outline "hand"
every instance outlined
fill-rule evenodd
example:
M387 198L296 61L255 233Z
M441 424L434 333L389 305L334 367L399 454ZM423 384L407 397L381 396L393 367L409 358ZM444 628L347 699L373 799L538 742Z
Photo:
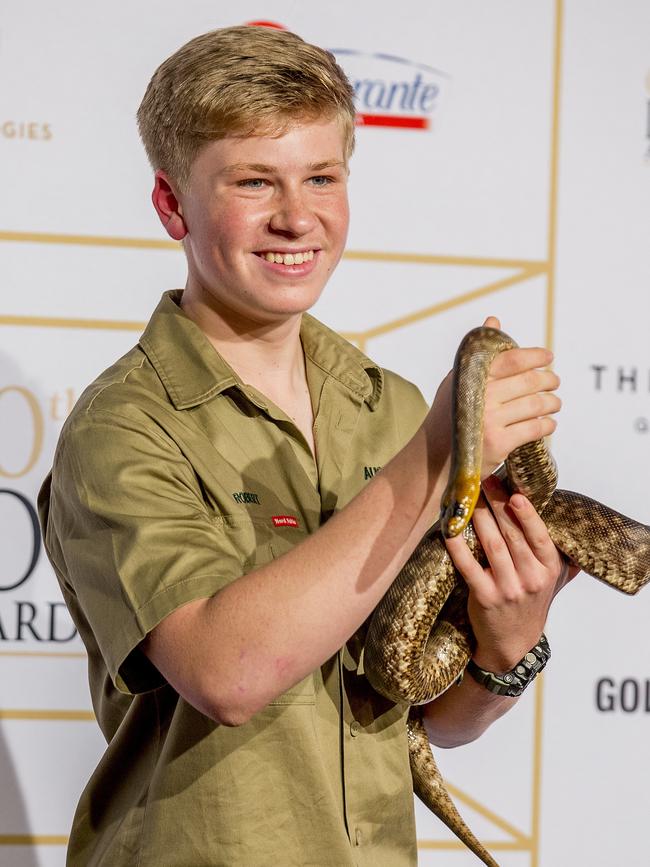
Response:
M481 478L486 479L503 460L517 447L549 435L554 431L557 425L551 415L559 411L561 404L559 397L552 393L559 385L560 381L556 374L549 370L540 369L552 361L553 356L550 350L540 347L530 348L518 348L501 352L491 364L485 398L482 468ZM500 329L500 321L495 317L488 317L483 325Z
M492 477L483 484L484 497L480 498L473 516L473 526L487 557L488 565L484 568L475 560L462 536L446 540L447 548L456 567L469 586L468 613L477 643L474 655L475 662L481 667L496 673L508 671L536 644L544 628L549 607L555 594L580 570L566 561L554 545L542 520L528 500L521 493L510 496L496 478Z

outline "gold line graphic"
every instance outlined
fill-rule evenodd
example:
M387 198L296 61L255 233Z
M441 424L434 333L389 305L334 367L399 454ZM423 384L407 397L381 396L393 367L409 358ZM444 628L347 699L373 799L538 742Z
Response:
M87 654L84 652L58 652L36 651L0 651L0 657L33 657L42 658L87 659Z
M499 816L487 807L466 793L447 781L444 782L448 790L453 797L465 803L472 809L513 837L517 841L525 845L530 845L530 837L503 818Z
M68 837L64 835L0 835L0 846L28 846L51 845L67 845L68 841Z
M436 265L443 265L521 269L534 268L546 268L546 262L539 260L526 260L491 257L481 257L428 254L383 252L379 251L347 251L343 254L343 258L353 261L375 261L397 263Z
M546 345L552 349L554 342L554 300L557 238L557 203L560 123L560 88L562 65L563 5L563 0L556 0L555 9L554 58L551 143L550 156L549 199L547 253L549 270L548 279L546 319Z
M0 315L0 325L54 328L112 330L143 331L147 323L121 320L106 320L58 317L21 316L15 315Z
M512 275L435 304L423 309L361 332L340 332L343 336L352 341L359 342L393 331L445 311L496 292L546 272L546 266L542 264L534 264ZM140 321L88 319L78 318L0 315L0 325L28 327L116 330L140 332L144 330L146 322Z
M358 336L368 339L393 331L445 311L496 292L545 272L545 266L536 265L489 284L435 304L423 309L359 333Z
M525 268L545 264L539 260L516 259L493 257L476 257L455 255L410 253L379 251L360 251L346 250L343 255L344 259L355 261L368 261L391 262L411 264L461 265L466 266L504 268ZM182 251L181 244L174 241L159 239L44 233L32 232L0 231L0 241L62 245L72 245L138 249L149 249Z
M441 840L418 840L418 848L429 850L451 850L467 852L467 848L462 842L451 840L447 841ZM481 843L489 850L512 851L530 851L531 845L529 841L526 845L516 841L491 840L481 840Z
M8 720L51 721L81 721L86 722L95 720L95 716L92 711L80 710L53 710L31 709L0 709L0 720L4 719Z
M533 740L534 744L532 778L531 823L531 835L533 844L531 862L531 867L537 867L539 856L541 800L542 747L543 721L543 709L544 677L542 673L535 684L534 731Z
M37 243L42 244L87 246L120 248L170 250L181 252L182 248L179 243L171 240L100 236L8 231L0 231L0 241Z
M557 237L557 205L560 127L560 107L563 40L563 0L555 0L555 16L553 72L552 118L549 190L549 217L547 247L548 266L546 320L546 345L552 350L554 346L555 284ZM530 867L539 867L541 826L541 793L544 680L542 675L535 686L535 705L533 771L531 813L531 833L533 842Z

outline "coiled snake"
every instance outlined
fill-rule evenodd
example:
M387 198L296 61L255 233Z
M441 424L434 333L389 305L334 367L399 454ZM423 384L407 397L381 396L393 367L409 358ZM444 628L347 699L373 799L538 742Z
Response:
M434 759L418 707L432 700L458 679L472 654L473 638L466 610L467 586L458 578L441 536L464 534L476 557L483 557L469 521L480 491L482 424L485 387L490 364L497 354L517 344L500 330L484 327L472 330L460 344L454 366L453 451L451 471L439 521L422 540L372 615L364 648L364 670L373 687L385 697L412 705L407 726L414 792L486 865L499 866L463 821L450 798ZM542 439L516 449L507 458L502 476L512 490L525 494L543 517L555 546L588 574L627 594L634 594L650 580L650 528L578 493L556 489L557 475L555 464Z

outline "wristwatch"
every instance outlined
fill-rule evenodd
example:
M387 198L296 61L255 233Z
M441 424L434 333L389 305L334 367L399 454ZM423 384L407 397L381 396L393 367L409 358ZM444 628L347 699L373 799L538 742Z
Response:
M470 658L466 669L477 682L495 694L516 697L522 694L525 689L543 669L551 655L550 646L546 637L543 632L538 642L509 672L497 674L482 669Z

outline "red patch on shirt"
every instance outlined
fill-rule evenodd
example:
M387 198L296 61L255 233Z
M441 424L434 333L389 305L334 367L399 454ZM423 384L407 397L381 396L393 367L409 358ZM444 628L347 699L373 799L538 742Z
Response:
M298 528L299 524L297 519L295 516L287 515L272 516L273 525L277 527L282 526L286 526Z

